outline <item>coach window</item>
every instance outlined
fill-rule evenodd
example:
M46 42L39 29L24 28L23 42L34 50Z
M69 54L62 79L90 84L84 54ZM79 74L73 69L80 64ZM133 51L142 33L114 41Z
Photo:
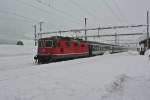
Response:
M101 50L103 51L103 46L101 46Z
M100 50L100 45L98 48L99 52Z
M97 46L93 45L93 51L96 51L96 47Z
M97 51L97 45L95 45L95 51Z
M98 44L97 46L97 52L99 49Z

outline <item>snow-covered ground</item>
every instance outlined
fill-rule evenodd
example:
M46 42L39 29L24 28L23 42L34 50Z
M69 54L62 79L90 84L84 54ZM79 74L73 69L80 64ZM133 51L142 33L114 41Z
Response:
M33 57L36 52L34 47L29 45L20 46L6 45L0 45L0 100L150 100L150 61L147 56L141 56L136 52L131 51L129 52L114 54L106 54L102 56L99 56L88 58L77 59L73 60L54 63L39 65L34 64Z

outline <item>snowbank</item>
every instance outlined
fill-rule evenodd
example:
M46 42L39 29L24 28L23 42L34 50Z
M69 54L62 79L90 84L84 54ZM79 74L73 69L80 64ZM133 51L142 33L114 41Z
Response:
M33 64L33 46L25 46L21 47L15 46L10 46L0 45L0 54L6 54L0 57L0 100L150 100L150 85L150 61L144 58L146 57L144 56L137 55L127 52L102 56L98 56L73 60L47 64L37 65ZM13 53L9 51L14 51L14 55L10 55ZM22 55L23 52L26 55Z
M21 45L3 45L5 44L1 45L0 46L0 57L8 57L13 56L11 57L16 56L31 55L36 54L36 47L34 45L33 41L26 40L22 40L24 41L24 45L19 46Z
M106 87L106 91L105 93L102 97L101 100L150 100L150 95L149 97L150 91L150 78L145 77L141 76L143 77L131 77L124 75L119 75L121 76L115 79L117 80L114 80L114 82L110 84L110 87L109 85L107 89Z
M150 54L150 49L146 51L145 54L147 56L149 56Z
M137 51L133 50L129 50L128 53L132 55L138 55L140 53Z
M112 54L108 51L107 51L103 54L105 55L109 55Z

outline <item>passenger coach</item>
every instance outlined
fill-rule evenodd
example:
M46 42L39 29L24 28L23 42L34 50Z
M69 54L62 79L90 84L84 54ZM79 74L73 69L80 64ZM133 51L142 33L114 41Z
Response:
M52 36L54 37L43 38L39 39L38 44L38 49L36 58L38 59L38 63L43 63L47 62L54 61L62 59L66 59L73 58L89 56L89 47L87 42L80 39L75 39L67 37Z

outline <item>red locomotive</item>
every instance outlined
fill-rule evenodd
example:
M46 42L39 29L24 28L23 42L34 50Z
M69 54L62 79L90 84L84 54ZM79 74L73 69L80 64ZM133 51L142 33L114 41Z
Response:
M54 37L43 38L39 39L38 43L38 47L37 56L35 56L35 60L36 58L38 61L38 63L42 63L54 61L58 60L74 58L89 56L89 47L87 42L80 39L76 39L68 37L52 36Z
M47 63L49 62L61 60L68 59L83 57L93 56L103 54L107 51L111 53L117 52L121 52L126 50L125 48L120 46L108 44L95 42L88 41L84 41L81 39L77 39L69 37L66 37L55 36L51 37L43 38L39 39L38 44L38 48L37 55L33 58L39 62L37 63Z

